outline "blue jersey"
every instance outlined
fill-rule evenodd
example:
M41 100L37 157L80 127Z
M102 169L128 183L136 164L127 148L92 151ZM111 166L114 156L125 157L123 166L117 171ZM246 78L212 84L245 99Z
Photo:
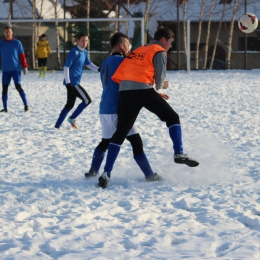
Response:
M69 68L70 82L74 86L80 83L83 71L83 69L84 65L88 65L92 63L91 62L88 56L88 52L84 49L82 52L76 45L69 53L65 62L64 66ZM64 85L66 85L65 80L64 81Z
M13 40L9 41L4 40L0 41L0 54L1 58L2 70L3 72L10 71L14 71L21 70L21 61L20 63L21 56L24 57L24 50L22 45L20 41L16 39L11 39Z
M111 79L112 76L118 67L124 59L120 54L116 53L114 53L109 57L105 60L103 62L100 68L100 74L103 90L101 98L99 113L102 114L117 114L118 109L119 97L119 85Z

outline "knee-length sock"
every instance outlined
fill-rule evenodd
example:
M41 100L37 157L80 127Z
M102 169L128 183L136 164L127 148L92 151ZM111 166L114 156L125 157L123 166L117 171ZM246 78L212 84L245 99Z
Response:
M183 154L182 134L182 133L180 124L174 124L169 127L169 134L171 138L173 143L173 147L175 154Z
M135 156L134 157L135 160L138 165L144 174L145 176L149 176L153 174L154 174L154 173L145 154L146 153L142 153L142 154Z
M58 119L55 125L55 128L59 128L68 114L70 110L64 107L60 114Z
M84 102L80 103L76 109L70 117L70 119L74 119L78 117L87 106L88 105Z

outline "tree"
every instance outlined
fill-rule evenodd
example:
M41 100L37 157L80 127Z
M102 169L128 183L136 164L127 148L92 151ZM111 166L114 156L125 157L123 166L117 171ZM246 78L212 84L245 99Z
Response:
M186 24L187 20L186 15L187 13L186 8L187 4L186 6L186 0L184 0L183 3L183 36L184 48L184 52L186 56L187 54L187 31Z
M204 10L205 0L202 0L201 10L200 13L200 17L198 30L198 34L196 48L195 60L196 66L196 70L200 69L199 68L199 48L200 44L201 32L202 22L203 14Z
M32 39L31 54L32 54L31 56L31 60L33 69L35 69L36 66L35 61L35 54L36 38L36 23L34 22L32 26L33 26ZM33 7L32 10L33 11L32 16L33 19L36 19L36 0L33 0L32 7Z
M210 9L210 13L208 22L207 31L205 46L205 50L204 63L203 69L205 70L206 69L208 54L208 46L210 34L211 22L214 6L214 4L215 0L212 0Z
M227 53L226 68L229 69L230 69L230 63L232 47L233 30L234 26L234 22L237 8L238 0L235 0L234 3L232 18L231 20L230 27L228 42L228 49Z
M57 61L57 69L61 69L60 51L60 38L58 26L58 22L55 22L56 30L56 45ZM58 15L58 5L59 1L57 0L56 0L54 5L55 15L55 19L57 19Z
M108 23L103 27L99 28L95 22L90 22L84 23L80 22L76 22L70 27L69 31L74 39L78 33L87 33L91 42L91 49L94 49L100 51L106 50L108 48L108 40L111 35L111 30ZM70 10L73 18L83 18L87 17L92 18L90 17L101 18L106 18L106 14L102 11L107 8L106 2L98 0L75 0L76 5ZM73 42L68 42L67 45L68 49L74 45Z
M226 3L224 3L222 11L221 19L220 19L218 28L215 39L213 51L210 64L210 69L212 69L215 57L216 51L218 40L219 35L222 24L222 20L223 22L226 7Z
M144 36L144 43L146 44L147 42L148 25L149 23L149 14L150 0L146 0L146 4L144 18L145 27Z

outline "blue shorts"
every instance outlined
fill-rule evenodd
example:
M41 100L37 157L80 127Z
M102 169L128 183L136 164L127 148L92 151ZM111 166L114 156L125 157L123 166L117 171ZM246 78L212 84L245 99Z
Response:
M13 78L14 83L17 84L21 84L21 70L16 70L18 71L8 71L2 72L2 84L5 85L9 85L11 81L11 78Z

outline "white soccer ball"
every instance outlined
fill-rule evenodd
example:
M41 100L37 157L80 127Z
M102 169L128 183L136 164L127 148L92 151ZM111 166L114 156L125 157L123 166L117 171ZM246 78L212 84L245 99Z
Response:
M251 33L257 29L258 25L258 19L254 14L250 13L246 13L241 16L238 21L238 26L241 31L245 33Z

